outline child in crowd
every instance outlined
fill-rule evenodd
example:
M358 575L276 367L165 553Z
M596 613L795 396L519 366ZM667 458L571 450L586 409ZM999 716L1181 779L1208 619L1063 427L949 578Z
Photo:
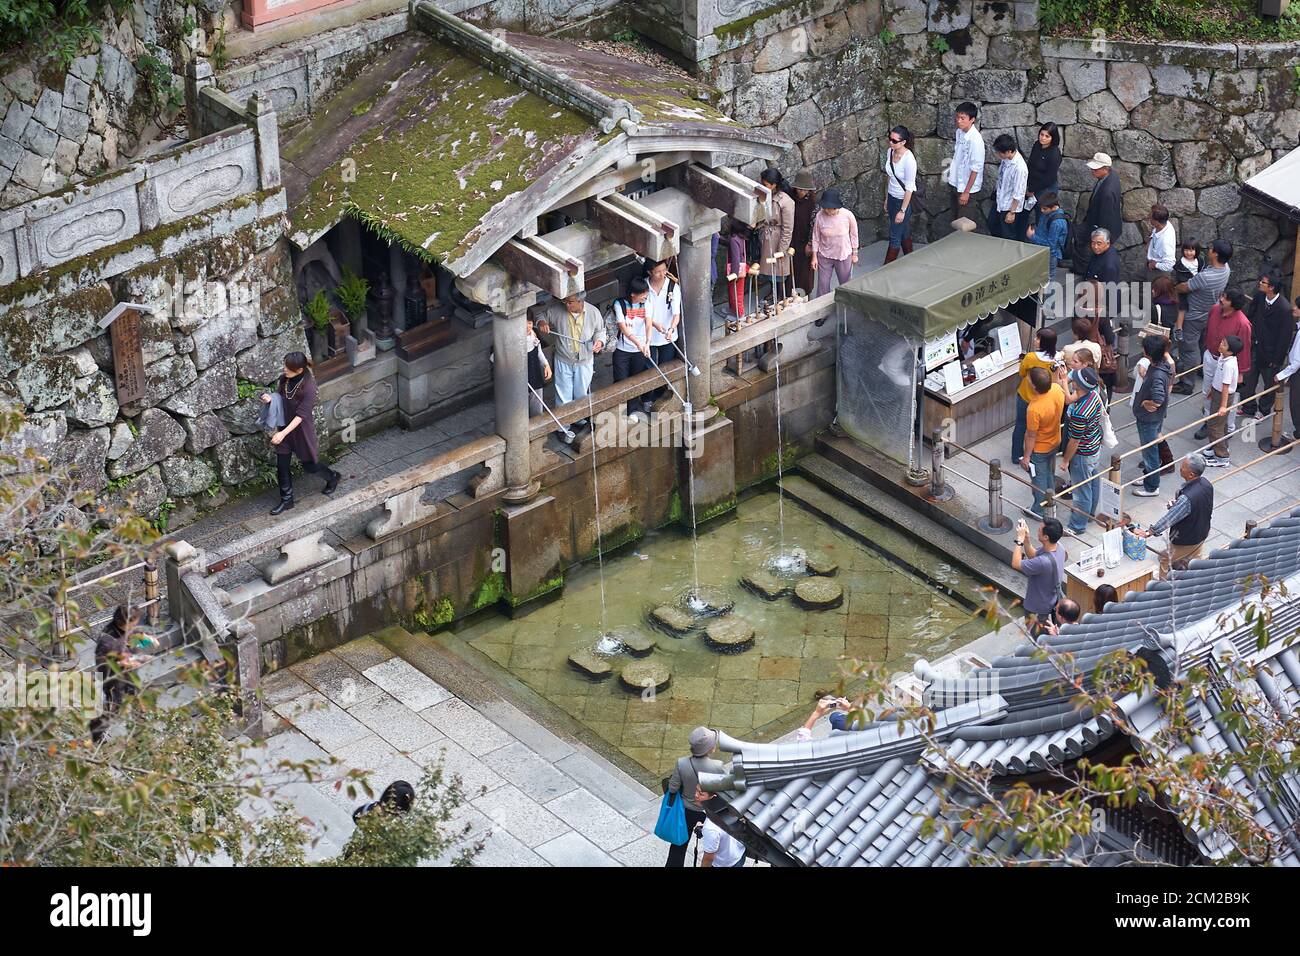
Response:
M745 286L748 276L747 250L750 230L744 222L738 219L731 219L727 251L727 275L736 277L728 280L729 303L734 316L738 319L745 317Z
M1209 420L1208 427L1210 440L1214 442L1212 449L1204 454L1207 467L1231 467L1230 451L1226 437L1229 409L1238 399L1237 392L1240 376L1238 366L1238 358L1244 347L1243 339L1235 335L1229 335L1221 339L1217 350L1218 356L1212 372L1207 362L1205 370L1207 395L1217 406L1214 417Z
M1182 243L1180 257L1174 264L1172 275L1175 285L1187 282L1205 268L1206 261L1199 242L1195 239L1190 238ZM1188 294L1183 292L1179 297L1179 321L1183 320L1187 308Z

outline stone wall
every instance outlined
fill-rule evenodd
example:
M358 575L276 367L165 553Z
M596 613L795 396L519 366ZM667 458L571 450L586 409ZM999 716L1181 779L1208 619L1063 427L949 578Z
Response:
M952 150L953 107L968 98L983 110L979 125L989 146L985 197L997 173L991 142L1000 132L1014 133L1027 153L1042 121L1061 124L1065 158L1061 171L1063 206L1081 220L1092 181L1083 161L1099 150L1113 155L1123 187L1125 228L1118 244L1128 268L1143 271L1144 239L1137 226L1155 201L1168 205L1182 236L1232 239L1238 250L1234 266L1248 287L1266 260L1290 273L1295 233L1274 217L1242 203L1236 186L1298 143L1300 111L1293 68L1300 63L1300 44L1227 45L1105 43L1041 38L1036 3L993 0L805 0L795 3L753 3L740 0L678 0L685 10L671 31L661 33L630 14L648 36L668 36L723 94L723 107L744 123L776 129L797 145L778 164L788 176L808 167L819 187L838 185L868 234L884 235L882 158L888 129L899 122L912 130L929 195L913 231L935 237L947 232L949 196L940 176ZM742 171L756 176L758 163Z
M227 0L202 0L188 4L179 0L138 0L127 14L115 20L110 14L100 25L103 40L73 60L66 69L53 59L14 58L18 64L0 77L0 210L99 174L131 160L159 135L157 120L169 121L176 110L155 109L165 86L180 89L187 59L197 50L208 51L219 41L219 25ZM183 36L184 26L193 25L193 32Z
M280 188L275 116L251 105L247 123L128 166L93 183L75 186L0 214L0 270L7 281L0 289L0 401L26 411L24 432L10 438L6 454L30 452L69 469L77 489L97 494L102 502L133 503L137 512L154 517L188 498L218 504L220 484L241 484L259 478L270 451L250 417L256 409L253 387L275 381L284 352L305 347L287 242L283 237L284 191ZM118 301L146 306L141 333L146 394L125 406L118 403L110 334L98 323Z

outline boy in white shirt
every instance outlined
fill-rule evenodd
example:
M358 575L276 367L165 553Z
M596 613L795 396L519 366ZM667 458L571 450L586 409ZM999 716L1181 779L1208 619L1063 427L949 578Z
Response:
M1239 382L1238 356L1245 346L1240 336L1230 335L1222 338L1218 348L1218 358L1212 373L1208 366L1204 369L1208 392L1218 406L1214 416L1208 423L1209 438L1214 444L1211 451L1204 454L1207 467L1231 467L1230 450L1225 436L1228 425L1228 408L1237 401L1237 390Z
M985 145L982 135L976 126L978 110L973 103L963 102L955 110L956 135L953 158L948 169L946 180L953 192L953 219L966 217L978 222L979 216L978 203L970 201L982 188L985 158Z
M650 343L651 349L650 357L660 366L678 356L676 343L681 316L681 293L679 284L668 272L667 261L659 261L649 265L646 275L649 289L646 304L647 314L651 323ZM656 400L667 394L668 389L666 385L649 394L650 401Z
M744 845L728 834L710 818L706 817L699 839L699 848L703 854L700 859L699 867L740 867L744 866L746 851ZM697 786L695 797L695 802L703 808L715 795L705 792Z
M1169 211L1162 205L1156 204L1151 207L1149 219L1152 230L1148 243L1147 258L1149 271L1159 271L1170 275L1174 268L1177 247L1175 226L1170 221Z

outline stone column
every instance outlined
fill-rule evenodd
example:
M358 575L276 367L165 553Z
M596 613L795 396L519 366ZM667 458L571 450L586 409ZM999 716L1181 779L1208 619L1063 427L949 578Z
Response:
M699 376L690 376L688 371L687 385L689 398L697 412L707 407L711 397L710 382L710 350L713 305L711 283L712 235L716 232L718 224L715 218L710 224L713 230L693 229L681 238L679 256L679 278L681 283L683 315L682 319L684 343L683 348L689 359L700 371Z
M498 313L493 319L494 393L497 432L506 442L505 465L506 500L517 503L529 500L537 493L538 486L531 478L528 430L529 420L526 350L526 309L505 314Z
M389 249L391 283L394 290L393 321L394 330L405 331L407 327L406 321L405 298L405 293L407 281L405 253L397 244L390 244Z

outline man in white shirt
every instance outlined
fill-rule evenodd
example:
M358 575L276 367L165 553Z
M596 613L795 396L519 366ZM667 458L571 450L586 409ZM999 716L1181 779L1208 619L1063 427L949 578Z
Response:
M1167 208L1159 204L1151 206L1149 220L1152 230L1148 243L1147 256L1149 271L1157 271L1171 275L1177 254L1176 232Z
M952 219L966 217L978 222L980 216L977 202L971 201L982 188L985 157L985 147L982 135L976 126L978 108L970 102L964 102L956 108L955 117L957 130L953 157L948 169L946 180L953 192Z
M1286 381L1300 369L1300 295L1293 302L1292 314L1297 324L1285 367L1277 372L1275 382ZM1300 441L1300 383L1295 383L1289 387L1289 406L1292 422L1293 437Z
M729 835L710 818L706 817L699 839L699 848L702 853L699 863L700 867L740 867L744 865L746 851L744 845ZM702 808L715 796L704 791L697 786L695 800Z
M669 276L667 262L660 261L650 264L646 276L649 286L649 292L646 302L647 315L651 324L651 356L656 364L662 367L665 363L678 356L676 342L681 316L681 295L679 283ZM648 395L651 400L657 400L668 393L666 384Z
M1001 134L994 140L994 148L1001 161L999 168L996 190L996 215L989 225L989 234L1009 239L1018 239L1020 234L1019 219L1025 215L1024 209L1028 179L1028 166L1018 149L1015 138L1009 134Z

